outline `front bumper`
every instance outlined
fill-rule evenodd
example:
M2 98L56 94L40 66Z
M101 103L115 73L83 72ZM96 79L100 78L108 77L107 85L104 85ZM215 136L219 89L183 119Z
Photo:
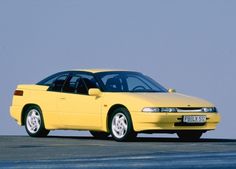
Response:
M203 130L205 131L210 130L214 130L219 122L220 122L220 117L219 113L168 113L153 113L135 112L131 112L133 127L136 132L149 131L149 130L154 131L166 131L191 130ZM182 119L184 115L206 115L207 119L206 123L194 124L187 124L182 122Z

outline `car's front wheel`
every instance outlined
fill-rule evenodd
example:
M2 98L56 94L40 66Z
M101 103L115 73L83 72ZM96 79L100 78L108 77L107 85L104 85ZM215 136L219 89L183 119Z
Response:
M27 110L25 115L25 119L24 124L25 124L25 128L29 136L34 137L44 137L48 135L49 132L50 131L45 129L44 124L42 113L39 107L37 106L30 106Z
M110 131L112 135L113 138L117 141L125 141L133 139L137 136L137 133L134 132L131 118L129 113L127 109L123 108L119 108L114 111L113 111L111 116L109 125Z
M180 131L178 132L177 133L178 137L182 140L189 141L196 141L200 139L203 133L202 131Z
M105 132L97 131L90 131L90 134L94 137L98 139L106 139L110 134Z

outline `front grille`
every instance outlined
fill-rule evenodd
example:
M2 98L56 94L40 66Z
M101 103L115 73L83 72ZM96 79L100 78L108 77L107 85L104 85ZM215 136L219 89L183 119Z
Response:
M182 108L177 108L177 112L203 112L202 109L203 108L199 108L187 107L180 107Z

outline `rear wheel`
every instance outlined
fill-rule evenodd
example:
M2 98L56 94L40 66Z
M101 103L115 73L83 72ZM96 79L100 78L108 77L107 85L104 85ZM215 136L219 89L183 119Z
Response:
M134 132L131 118L129 113L127 109L123 108L119 108L115 110L112 113L109 123L109 128L113 138L117 141L125 141L134 139L137 135L138 134Z
M25 128L29 136L34 137L44 137L48 135L49 132L50 131L45 129L44 124L43 118L41 110L38 106L30 106L27 110L25 116L24 122L25 126Z
M91 135L98 139L106 139L110 134L105 132L95 131L90 131Z
M177 133L178 137L182 140L191 141L195 141L199 140L203 133L202 131L180 131L178 132Z

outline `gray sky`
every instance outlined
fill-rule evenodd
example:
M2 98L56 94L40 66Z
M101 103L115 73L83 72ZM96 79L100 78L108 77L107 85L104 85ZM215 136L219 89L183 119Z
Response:
M81 1L77 0L63 1L18 1L0 0L0 71L1 75L0 88L0 134L25 134L24 128L19 126L9 117L9 107L11 103L12 94L17 84L24 83L34 83L55 72L75 68L114 68L136 70L149 75L165 86L174 88L183 93L207 99L217 106L222 115L222 121L216 131L210 132L204 136L209 137L236 138L236 113L235 109L236 83L235 75L236 71L236 1L208 1L204 0L186 1L109 1ZM58 132L55 134L63 134L66 132ZM74 134L72 131L66 134Z

